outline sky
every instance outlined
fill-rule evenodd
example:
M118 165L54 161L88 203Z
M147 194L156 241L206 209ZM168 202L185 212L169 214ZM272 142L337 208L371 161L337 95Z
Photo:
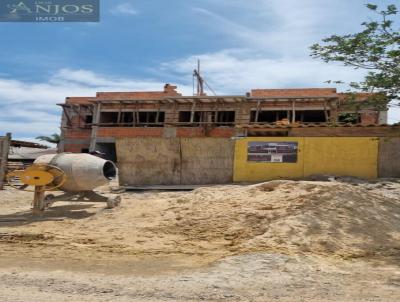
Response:
M192 95L192 73L198 59L202 61L202 72L208 84L219 94L237 94L242 95L254 88L283 88L336 87L325 82L329 80L356 81L363 79L364 72L332 63L327 64L310 57L309 46L332 34L345 34L359 31L362 22L373 16L364 6L369 1L351 0L240 0L101 0L101 17L99 23L0 23L0 135L6 132L12 132L13 138L31 140L40 135L48 135L59 132L61 110L56 104L63 103L66 96L94 96L97 91L117 91L162 90L164 83L177 84L181 93ZM392 108L389 114L389 123L400 122L400 110ZM370 2L386 6L394 1L374 1ZM347 88L343 86L337 88L343 91Z

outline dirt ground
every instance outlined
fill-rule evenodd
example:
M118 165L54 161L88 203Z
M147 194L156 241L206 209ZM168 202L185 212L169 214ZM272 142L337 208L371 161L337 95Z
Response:
M191 192L138 192L123 193L121 207L108 210L101 204L79 203L57 203L40 218L31 216L30 205L32 193L20 192L10 188L0 192L0 301L265 301L399 301L400 295L400 183L393 180L370 182L352 179L339 179L335 181L275 181L257 185L204 187Z

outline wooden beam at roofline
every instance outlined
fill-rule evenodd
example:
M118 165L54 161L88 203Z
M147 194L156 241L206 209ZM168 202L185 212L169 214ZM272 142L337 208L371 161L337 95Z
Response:
M173 103L184 104L191 103L194 101L201 103L234 103L253 102L257 102L259 101L271 103L274 102L289 102L295 100L296 102L303 103L315 101L321 101L321 102L338 100L338 97L249 97L251 98L245 97L228 96L226 97L222 96L216 97L180 97L172 98L172 97L156 99L128 100L127 99L121 100L88 100L92 104L87 104L84 106L92 106L95 104L122 104L143 103L148 104L167 103ZM70 104L57 104L60 106L65 107L70 106Z

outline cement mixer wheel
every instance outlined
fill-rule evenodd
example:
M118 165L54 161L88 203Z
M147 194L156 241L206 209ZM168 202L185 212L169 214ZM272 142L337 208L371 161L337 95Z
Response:
M62 186L66 182L67 178L65 172L59 168L51 165L45 164L34 164L25 170L21 170L13 171L7 174L6 179L9 185L14 188L25 191L34 192L38 192L39 187L41 192L47 191L52 191L56 190ZM29 189L32 185L37 189Z

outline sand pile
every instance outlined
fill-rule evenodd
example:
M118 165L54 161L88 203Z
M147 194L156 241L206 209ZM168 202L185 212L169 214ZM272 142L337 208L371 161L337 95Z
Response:
M393 188L382 184L352 184L337 182L311 182L274 181L250 186L223 186L203 188L190 192L168 192L124 193L121 206L112 210L105 210L103 204L68 204L58 203L48 210L40 221L30 220L30 204L32 195L15 191L1 192L0 205L3 210L0 219L21 218L27 221L0 224L0 248L4 253L44 258L91 259L108 259L113 256L123 259L140 255L153 256L175 255L179 257L190 255L211 261L229 255L261 251L294 254L309 253L327 256L350 257L383 256L400 256L400 199L393 196L400 196L400 184L393 183Z
M384 255L400 255L400 201L382 196L365 188L337 182L310 182L274 181L258 185L243 187L234 186L198 189L191 194L176 200L175 221L165 221L163 231L169 234L184 236L191 241L203 242L206 246L213 242L232 253L239 253L255 251L277 251L287 253L309 253L347 257L354 257Z

